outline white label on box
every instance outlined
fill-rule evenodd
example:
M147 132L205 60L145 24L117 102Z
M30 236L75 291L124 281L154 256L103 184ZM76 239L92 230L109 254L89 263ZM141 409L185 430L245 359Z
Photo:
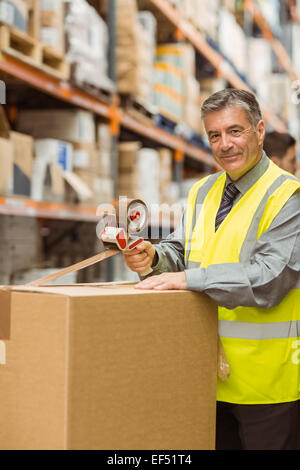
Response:
M6 363L6 345L4 341L0 341L0 365L5 365Z
M14 24L14 9L13 5L11 5L5 2L1 2L0 5L0 20L9 24L12 25Z
M75 150L73 154L74 162L74 167L81 168L88 168L89 164L89 153L85 150Z

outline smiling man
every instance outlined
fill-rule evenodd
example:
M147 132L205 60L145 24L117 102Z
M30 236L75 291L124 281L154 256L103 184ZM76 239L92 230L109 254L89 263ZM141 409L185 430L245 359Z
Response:
M300 449L300 415L299 411L300 381L300 181L274 164L263 151L265 128L259 105L254 95L243 90L227 89L210 96L203 104L202 115L214 158L224 171L209 176L195 184L189 194L187 205L179 228L158 246L146 241L134 251L125 255L126 264L135 272L142 272L151 265L153 273L137 285L137 289L185 289L204 292L219 304L219 333L231 370L230 378L224 382L218 381L217 392L217 426L216 449Z

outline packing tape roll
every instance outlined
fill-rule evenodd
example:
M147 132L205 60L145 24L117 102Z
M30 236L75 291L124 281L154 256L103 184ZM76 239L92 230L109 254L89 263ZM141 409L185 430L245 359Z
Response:
M130 199L126 197L118 199L120 200L116 207L116 214L118 226L122 228L131 235L135 235L140 233L147 226L148 220L148 209L146 204L142 200L138 199Z

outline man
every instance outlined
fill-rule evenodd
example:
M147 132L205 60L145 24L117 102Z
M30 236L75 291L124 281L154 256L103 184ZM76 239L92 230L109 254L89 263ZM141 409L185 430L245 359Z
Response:
M296 141L290 134L286 133L281 133L274 131L266 134L264 142L264 150L269 158L282 169L291 173L295 175L297 162L296 161Z
M155 246L145 240L138 249L125 255L126 264L135 272L144 272L147 267L152 266L152 274L136 285L137 289L186 289L205 292L219 304L219 333L231 370L230 378L223 382L218 380L216 449L299 449L300 341L300 181L274 164L263 151L265 128L258 102L252 94L242 90L228 89L216 93L206 100L202 108L202 116L215 160L224 170L201 180L191 189L180 227L166 240Z

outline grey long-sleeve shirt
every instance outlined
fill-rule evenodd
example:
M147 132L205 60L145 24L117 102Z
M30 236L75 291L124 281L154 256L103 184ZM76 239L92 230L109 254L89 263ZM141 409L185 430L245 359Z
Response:
M300 191L296 191L290 198L280 212L275 218L267 231L261 235L252 252L249 263L231 263L211 265L207 268L200 268L186 269L184 258L185 230L185 213L179 226L166 240L155 246L158 258L157 264L153 267L153 276L164 272L185 271L189 290L205 292L221 306L232 309L241 306L268 308L278 304L290 290L295 287L300 278ZM261 159L254 168L235 183L240 192L235 202L236 203L262 175L269 166L269 158L264 153ZM227 175L227 183L231 180Z

